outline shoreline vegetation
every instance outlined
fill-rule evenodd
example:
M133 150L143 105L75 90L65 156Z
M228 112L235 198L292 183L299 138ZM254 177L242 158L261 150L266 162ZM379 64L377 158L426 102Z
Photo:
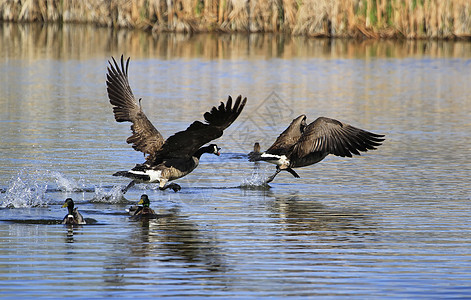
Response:
M380 39L385 38L420 39L471 39L471 2L467 0L164 0L67 0L0 0L0 22L83 23L106 27L121 28L135 28L155 32L173 32L186 33L209 32L242 32L246 33L269 32L316 37Z
M188 59L201 58L211 60L220 59L249 60L255 58L278 58L285 59L300 58L353 59L386 58L391 57L402 58L418 56L432 58L471 58L471 44L468 40L420 39L338 39L316 38L300 35L254 33L216 34L212 33L190 34L169 32L153 33L142 30L123 30L105 27L97 27L91 24L72 24L12 23L0 23L0 52L9 57L13 52L15 57L30 58L44 57L45 53L51 58L77 59L102 57L104 52L110 55L125 53L135 58L159 57L163 59Z

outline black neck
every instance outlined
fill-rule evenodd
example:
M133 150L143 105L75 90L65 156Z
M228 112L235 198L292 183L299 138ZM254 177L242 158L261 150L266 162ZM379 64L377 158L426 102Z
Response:
M213 152L212 148L214 147L212 146L204 146L206 147L202 147L195 152L193 156L199 159L200 159L201 155L204 153L211 153Z
M68 213L69 215L73 215L73 211L74 207L73 205L69 205L68 208Z

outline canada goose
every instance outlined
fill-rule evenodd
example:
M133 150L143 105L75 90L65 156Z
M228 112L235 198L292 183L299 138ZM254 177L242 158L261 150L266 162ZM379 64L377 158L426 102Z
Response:
M141 206L132 206L127 210L129 214L130 214L132 218L139 218L144 217L151 218L155 218L156 216L155 212L149 207L150 205L150 201L147 195L143 194L142 196L141 194L140 202L139 200L138 205L143 205Z
M72 199L71 198L67 198L62 206L62 208L67 207L68 209L68 213L63 219L62 224L68 224L73 225L86 224L86 222L83 217L78 211L77 208L74 208L74 203Z
M306 125L306 115L301 115L294 119L286 130L282 132L270 148L264 152L258 153L255 151L249 153L249 160L253 162L260 161L266 161L270 163L276 164L276 172L267 179L266 183L271 182L280 171L287 171L295 177L299 179L299 175L292 169L311 165L317 163L324 159L327 155L332 154L343 157L352 157L352 154L360 155L359 151L375 150L384 140L384 135L380 135L366 131L327 117L320 117L308 125Z
M247 99L239 96L232 107L232 99L229 95L226 103L221 102L218 107L214 107L208 112L204 113L205 123L198 121L193 122L186 130L175 133L166 140L148 119L141 108L140 99L138 104L131 90L128 80L128 69L130 57L128 58L125 66L123 56L121 56L121 68L112 56L113 63L109 62L107 78L107 89L110 102L113 106L114 115L117 122L132 122L131 129L133 133L127 140L135 150L140 151L147 155L146 160L143 164L137 164L132 170L116 172L113 176L122 176L134 179L123 191L123 194L136 183L154 183L159 182L159 189L164 190L171 187L174 191L180 190L180 185L173 183L165 185L170 181L180 178L190 173L198 166L200 157L204 153L212 153L219 156L219 149L215 143L205 147L203 145L222 136L224 130L234 122L244 108Z

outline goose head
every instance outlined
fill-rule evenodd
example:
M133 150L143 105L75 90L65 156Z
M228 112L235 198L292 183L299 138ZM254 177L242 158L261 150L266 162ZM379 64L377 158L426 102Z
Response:
M294 119L291 124L295 126L295 128L299 128L299 131L302 133L304 133L304 130L307 125L306 122L307 116L303 114Z
M200 159L201 155L204 153L214 154L219 156L220 154L219 150L222 149L215 144L210 144L210 145L203 147L200 148L193 156L197 158L198 159Z
M219 150L221 150L221 148L220 148L215 144L211 144L208 146L209 148L207 153L211 153L215 155L220 156L220 154Z
M304 133L304 130L307 125L306 120L307 118L304 114L300 125L301 132Z

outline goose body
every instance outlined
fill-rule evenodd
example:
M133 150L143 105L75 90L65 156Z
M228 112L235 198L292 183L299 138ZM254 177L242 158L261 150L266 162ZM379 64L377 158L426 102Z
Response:
M214 143L206 147L202 147L201 153L195 153L190 159L186 158L180 158L166 159L161 163L154 165L150 163L137 164L134 168L128 171L120 171L113 174L115 176L121 176L133 179L134 183L159 183L159 188L164 189L170 187L177 191L179 189L177 185L171 186L166 186L167 182L183 177L190 173L199 165L199 160L202 153L211 153L219 155L219 148Z
M343 157L352 157L352 154L360 155L360 151L365 152L368 150L373 150L384 141L384 136L366 131L327 117L320 117L308 125L306 123L306 115L301 115L292 121L288 128L280 134L276 141L265 152L255 151L249 152L249 160L254 162L259 161L265 161L276 165L276 172L267 179L266 183L271 182L280 171L287 171L297 178L300 176L292 169L308 166L317 163L321 161L330 154Z
M245 105L247 99L240 96L233 102L232 97L229 96L226 103L221 102L218 107L214 107L208 112L204 113L205 122L195 121L185 130L176 133L165 140L161 134L148 119L141 108L140 99L138 104L129 86L128 75L129 57L126 62L121 55L121 64L117 63L113 57L109 64L107 78L107 89L109 100L113 107L114 117L117 122L132 122L131 129L133 134L127 139L127 143L131 144L135 150L143 152L146 157L146 161L127 171L120 171L113 174L115 176L124 176L132 179L131 183L123 190L123 194L136 183L159 183L159 188L163 190L171 187L175 191L180 190L180 185L167 182L180 178L189 174L198 166L200 158L203 153L208 153L219 155L219 148L214 144L203 146L209 142L222 136L223 130L230 126L238 117Z
M77 208L74 208L74 203L72 199L68 197L62 207L67 207L68 209L68 214L63 218L62 223L62 224L75 225L81 225L86 224L86 222L83 217L78 211Z

